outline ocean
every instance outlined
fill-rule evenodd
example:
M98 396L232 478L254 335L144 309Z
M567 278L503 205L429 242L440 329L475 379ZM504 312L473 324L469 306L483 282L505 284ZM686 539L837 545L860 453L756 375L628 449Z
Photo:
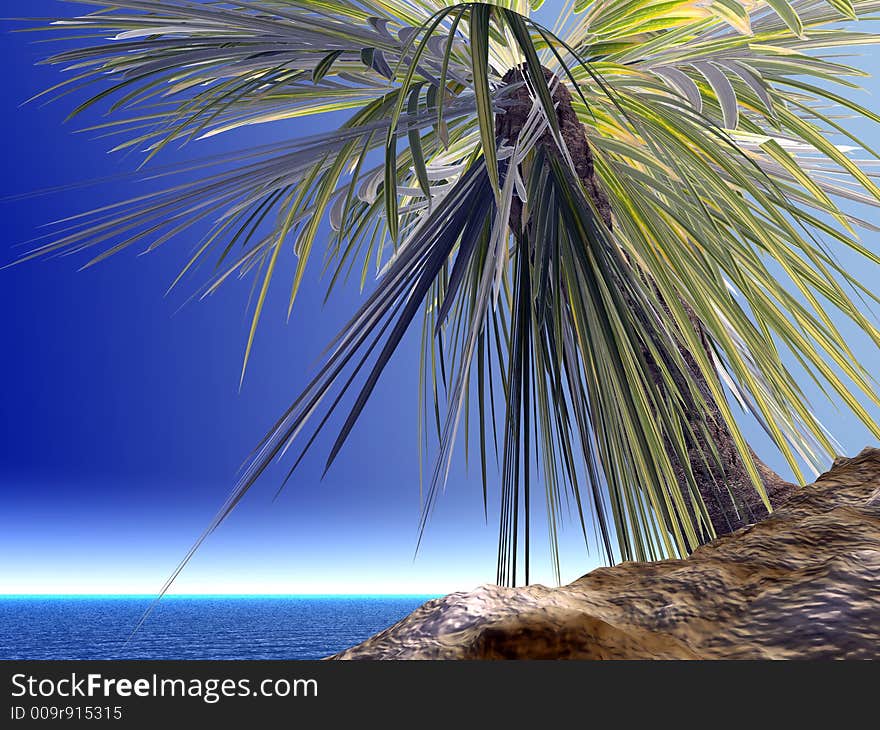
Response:
M433 596L172 596L164 597L127 645L126 641L153 599L148 596L104 596L0 597L0 659L90 659L180 659L225 660L248 659L319 659L347 648L396 623Z

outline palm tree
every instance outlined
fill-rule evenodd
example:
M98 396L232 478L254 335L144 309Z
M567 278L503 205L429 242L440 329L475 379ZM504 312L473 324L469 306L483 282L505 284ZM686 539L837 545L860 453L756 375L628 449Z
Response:
M422 315L421 448L436 433L436 454L424 492L423 527L460 441L477 440L485 506L494 458L500 477L499 583L529 582L530 528L536 491L543 492L557 571L556 527L567 502L575 506L586 538L591 518L607 561L654 559L686 553L709 538L760 518L791 486L758 459L741 434L728 397L760 422L801 483L836 447L805 401L797 378L811 377L880 437L858 394L880 405L870 373L858 362L828 311L836 310L880 344L880 333L862 310L878 296L838 263L833 247L848 247L876 265L880 259L859 241L855 229L879 230L840 206L847 202L880 204L875 152L848 131L841 113L880 120L846 96L862 72L838 59L838 49L877 41L850 22L877 12L880 0L575 0L566 4L552 30L529 16L542 2L457 3L440 0L114 0L112 8L50 24L73 45L47 60L67 68L70 77L48 92L59 96L91 86L95 91L71 116L102 103L113 117L100 129L122 137L115 150L145 149L149 161L172 143L200 140L245 127L312 115L320 121L315 133L190 165L200 175L73 220L26 258L94 249L89 265L137 243L152 249L204 226L209 229L172 285L211 260L215 269L200 291L205 296L234 276L254 278L253 314L244 365L281 255L296 258L288 316L317 244L330 288L354 274L368 291L347 326L335 337L316 376L262 441L242 480L209 529L220 524L272 461L297 447L291 473L338 408L346 417L326 461L337 457L378 380L417 316Z

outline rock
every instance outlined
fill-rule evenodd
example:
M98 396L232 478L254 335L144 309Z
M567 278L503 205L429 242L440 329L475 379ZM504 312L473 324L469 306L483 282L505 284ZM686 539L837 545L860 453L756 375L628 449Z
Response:
M596 570L566 586L552 589L538 584L518 589L490 585L429 601L392 627L331 659L779 659L880 658L880 449L867 449L853 459L837 459L831 470L790 498L768 518L704 545L687 559L641 563L631 562Z

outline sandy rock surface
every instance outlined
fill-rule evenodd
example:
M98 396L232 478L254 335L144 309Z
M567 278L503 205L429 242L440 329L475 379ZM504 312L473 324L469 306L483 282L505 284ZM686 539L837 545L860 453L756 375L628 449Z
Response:
M336 659L495 659L880 658L880 449L867 449L853 459L838 458L831 470L797 493L765 520L704 545L687 559L644 563L626 563L596 570L566 586L553 589L538 585L521 588L489 586L429 601L393 627L331 658Z

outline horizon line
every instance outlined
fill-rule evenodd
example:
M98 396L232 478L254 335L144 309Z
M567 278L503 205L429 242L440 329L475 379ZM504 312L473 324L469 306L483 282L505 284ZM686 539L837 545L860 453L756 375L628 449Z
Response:
M386 592L372 593L342 593L332 592L292 593L288 592L280 593L269 593L265 592L253 593L224 593L182 593L166 594L162 598L213 597L417 597L446 595L445 593L421 592L390 593ZM76 597L109 598L113 597L128 598L156 598L157 593L102 593L0 593L0 600L8 598L72 598Z

